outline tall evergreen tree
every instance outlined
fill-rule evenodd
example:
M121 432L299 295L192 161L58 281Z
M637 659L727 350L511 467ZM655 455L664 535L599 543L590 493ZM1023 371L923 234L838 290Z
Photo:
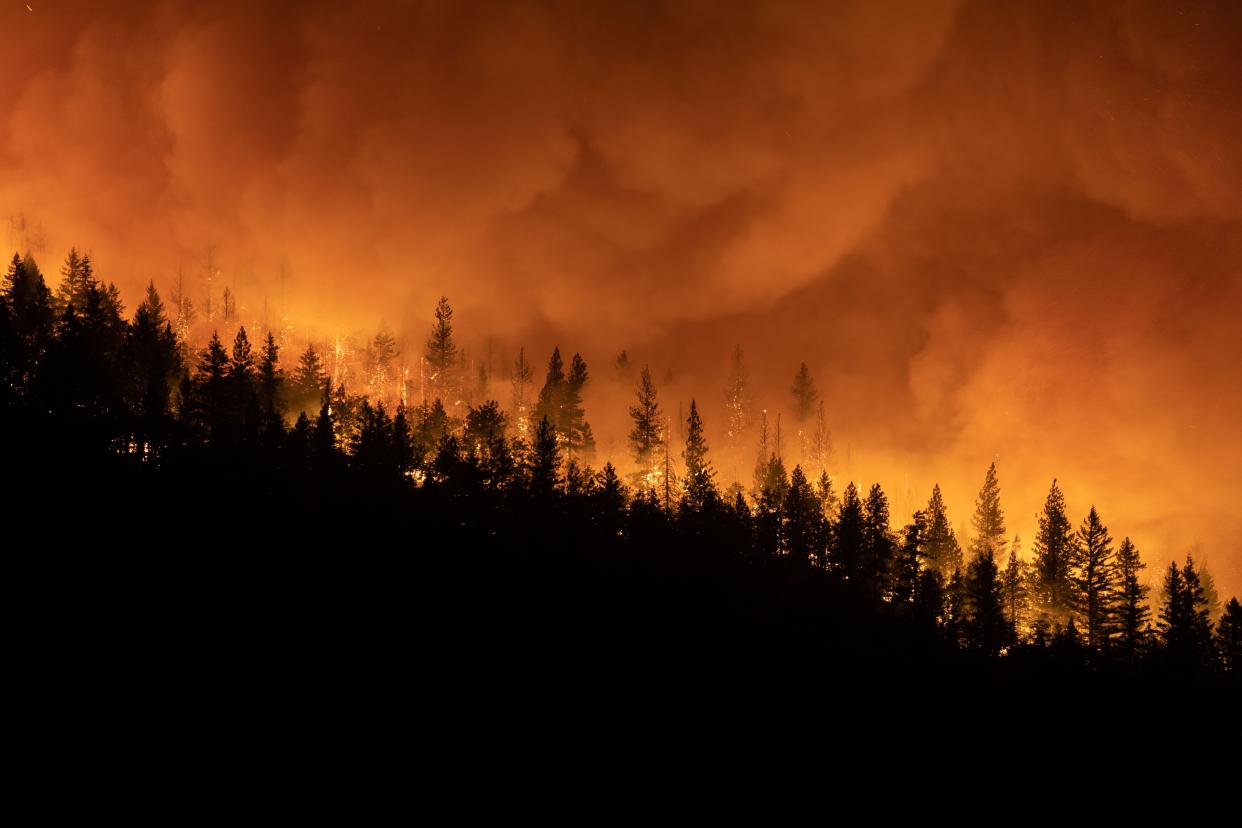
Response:
M126 333L123 363L125 378L124 394L131 409L146 418L149 425L167 411L171 392L182 372L181 351L165 311L164 305L154 284L149 283L144 300L138 307Z
M630 407L629 412L634 424L629 436L630 445L640 476L645 476L654 467L658 451L663 444L662 414L657 399L657 392L648 367L644 366L637 391L637 405Z
M257 371L257 388L260 404L265 412L278 414L283 408L283 391L285 380L284 372L279 366L279 348L273 335L269 330L266 338Z
M783 509L786 495L789 489L789 481L784 464L777 454L770 455L768 464L755 506L755 544L757 553L762 556L773 557L781 554L784 547L784 520Z
M1212 624L1201 582L1192 557L1187 555L1186 564L1180 569L1172 562L1166 573L1163 585L1163 598L1158 624L1166 655L1170 662L1184 670L1201 670L1212 662Z
M313 344L308 344L305 350L300 356L290 384L291 397L290 402L292 410L305 411L316 409L328 377L321 358Z
M1078 532L1078 547L1080 551L1071 575L1072 605L1082 622L1088 647L1095 651L1107 649L1110 642L1114 609L1117 590L1115 562L1111 538L1093 505Z
M1007 565L1002 577L1002 585L1006 618L1010 627L1012 639L1017 640L1026 622L1029 605L1029 592L1028 588L1029 576L1028 569L1020 557L1020 537L1015 535L1010 545Z
M1118 549L1116 558L1119 591L1116 612L1117 650L1121 658L1128 662L1134 661L1141 651L1150 616L1147 600L1149 588L1140 581L1140 573L1145 567L1138 550L1127 536Z
M529 464L529 475L531 492L538 498L545 499L551 498L561 479L561 456L555 429L547 417L542 417L536 427Z
M534 412L535 421L546 418L557 433L563 443L566 436L564 429L564 409L567 384L563 360L557 346L550 357L544 384L540 391Z
M840 574L843 578L856 584L859 580L864 568L864 518L862 505L855 485L852 480L844 490L839 516L833 533L830 560L832 569Z
M1236 677L1242 672L1242 605L1235 596L1226 605L1219 622L1216 637L1217 649L1221 659L1222 666L1226 673Z
M1077 541L1066 513L1064 496L1054 479L1038 522L1039 526L1034 545L1033 611L1045 613L1055 619L1063 618L1068 613L1073 594L1071 579L1072 568L1077 558Z
M864 504L863 517L863 535L865 568L864 573L873 606L877 606L887 593L895 546L890 527L888 500L878 482L871 487Z
M25 384L29 384L52 338L54 330L54 314L51 302L51 295L36 264L28 257L24 259L15 254L5 277L3 295L8 307L10 321L19 349L16 372Z
M832 484L832 480L827 471L823 469L820 473L815 485L816 494L820 502L820 508L825 520L829 522L835 517L837 506L837 496Z
M795 418L799 424L809 422L815 410L815 403L819 397L807 365L803 362L795 376L791 390Z
M892 592L893 602L899 604L907 604L915 601L923 568L922 561L925 543L923 537L927 527L926 513L921 510L915 512L911 521L902 531L902 541L895 558L892 581Z
M74 246L71 248L61 269L61 281L56 291L54 304L58 314L62 315L70 304L80 311L86 307L88 289L96 284L93 272L93 266L89 256L80 254Z
M592 430L586 419L583 403L582 392L589 379L587 366L580 354L575 353L571 361L571 366L565 385L562 412L562 424L566 438L566 446L571 455L589 460L594 454L595 444Z
M975 512L972 518L972 526L974 534L970 547L971 556L978 556L990 550L994 559L1004 552L1006 533L1003 514L1000 504L1000 493L995 461L989 467L977 500Z
M926 515L927 526L924 535L924 554L930 566L936 569L945 579L962 566L962 555L960 546L947 518L947 510L938 484L936 484L929 500Z
M458 398L459 350L454 340L452 322L453 312L446 297L441 297L434 312L435 319L425 347L425 359L428 373L427 382L432 392L431 397L440 399L450 406L454 405Z
M1004 600L1002 586L993 553L990 548L973 558L968 567L966 586L969 608L967 618L966 639L971 648L990 655L995 655L1009 638L1009 627L1004 614Z
M970 643L969 630L971 614L970 586L967 578L960 569L955 569L951 574L945 588L943 604L943 632L945 639L956 646L963 647Z
M715 472L707 456L708 446L703 431L703 424L697 410L696 402L692 398L687 422L686 441L683 456L686 468L684 505L691 511L702 512L718 504L719 496L714 482Z
M217 333L213 332L211 339L200 354L195 381L195 395L197 403L192 410L202 415L203 421L199 424L208 432L210 441L217 444L226 439L229 422L228 389L229 357Z
M783 514L785 550L790 559L800 563L818 563L823 553L824 535L823 516L819 500L800 466L795 466L782 507Z

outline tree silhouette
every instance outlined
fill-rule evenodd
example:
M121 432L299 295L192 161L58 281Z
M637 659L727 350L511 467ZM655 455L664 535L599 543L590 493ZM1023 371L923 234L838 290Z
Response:
M1016 534L1010 546L1007 565L1002 575L1002 587L1006 617L1009 624L1012 638L1016 640L1026 621L1029 607L1029 570L1020 557L1020 538Z
M785 548L790 560L805 564L821 562L825 540L824 536L823 517L819 500L799 465L795 467L783 502Z
M1140 581L1140 573L1145 567L1138 550L1129 537L1125 537L1118 549L1116 561L1118 581L1118 599L1116 609L1116 624L1119 654L1127 662L1132 663L1141 651L1150 617L1150 611L1147 605L1148 587Z
M863 539L865 567L864 574L873 605L877 605L887 593L889 586L889 577L895 550L895 543L890 529L888 500L879 484L875 483L871 488L865 501L863 511Z
M663 446L662 413L657 400L657 392L648 366L643 367L637 392L637 404L628 410L634 426L629 434L630 448L640 475L646 474L653 466L657 450Z
M1066 513L1064 497L1054 478L1041 514L1038 519L1038 530L1034 546L1034 576L1033 587L1034 607L1036 611L1045 613L1054 618L1063 618L1069 612L1072 595L1071 572L1077 557L1077 542Z
M453 336L452 318L453 312L446 297L440 297L434 312L435 320L425 346L425 360L430 375L428 379L433 392L432 396L448 401L451 406L456 400L459 389L457 380L459 352Z
M855 484L851 481L843 493L840 514L836 525L829 557L832 567L844 580L857 586L864 567L865 544L863 508Z
M947 512L939 485L935 484L926 511L927 526L924 538L924 554L930 565L946 578L962 566L962 555L960 546L947 518Z
M1073 607L1084 622L1087 647L1096 651L1107 648L1111 639L1116 592L1116 571L1111 538L1093 505L1078 532L1080 554L1071 581L1073 588Z
M988 549L972 559L966 577L967 606L966 639L971 648L989 655L995 655L1009 638L1009 626L1003 611L1004 598L998 570L992 551Z
M1216 641L1224 671L1236 677L1242 670L1242 606L1235 596L1227 604L1218 625Z
M313 408L317 410L322 391L329 378L320 357L313 344L308 344L300 357L291 381L291 396L290 405L293 410L304 411Z
M1203 589L1192 557L1188 554L1185 565L1180 569L1172 562L1166 572L1162 590L1163 598L1158 625L1167 658L1181 669L1199 672L1212 660L1212 626Z
M685 447L682 454L686 468L684 505L692 511L701 512L715 505L720 498L714 483L715 472L708 458L708 446L703 433L703 424L697 409L696 403L692 398L687 423Z
M974 534L970 547L971 556L979 556L990 550L994 559L1004 552L1006 534L1003 514L1000 504L1000 493L995 462L989 466L977 500L975 512L972 518L972 526Z

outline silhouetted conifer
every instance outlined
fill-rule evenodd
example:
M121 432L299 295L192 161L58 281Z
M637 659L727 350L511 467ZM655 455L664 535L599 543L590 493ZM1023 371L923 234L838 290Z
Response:
M634 424L629 436L630 447L640 474L646 474L655 464L657 450L663 445L662 413L657 400L657 392L649 368L645 366L642 371L637 393L638 404L629 408L629 412Z
M1000 505L1000 494L996 466L993 461L987 472L977 500L975 512L972 518L972 527L974 534L970 547L971 556L979 556L989 549L993 554L994 560L1004 552L1006 536L1003 512Z
M1078 554L1071 574L1072 606L1082 621L1088 648L1097 652L1108 648L1112 634L1117 585L1116 570L1111 538L1093 505L1078 532Z
M888 594L895 544L889 524L889 508L887 498L879 484L875 482L870 489L863 508L863 539L866 588L874 607Z
M1138 550L1127 536L1118 549L1116 561L1117 567L1118 592L1116 608L1117 653L1125 662L1133 662L1143 650L1145 631L1149 624L1150 612L1147 603L1149 588L1140 581L1140 573L1145 567Z
M1077 557L1077 541L1066 513L1064 496L1054 479L1038 522L1039 526L1034 545L1033 609L1037 612L1047 613L1052 619L1064 618L1070 610L1073 595L1071 577L1072 569Z
M924 540L924 554L930 565L946 578L962 566L961 548L947 518L947 512L938 483L934 487L926 512L927 525Z

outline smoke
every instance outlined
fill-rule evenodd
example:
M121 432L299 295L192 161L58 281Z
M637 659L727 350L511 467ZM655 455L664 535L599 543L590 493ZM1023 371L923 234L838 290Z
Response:
M1230 3L658 3L75 3L34 0L0 8L7 39L0 62L0 216L10 216L9 247L31 248L50 272L72 243L92 249L102 277L119 283L132 304L147 279L168 288L179 266L201 287L206 247L215 247L223 277L251 314L266 302L321 328L394 324L419 341L436 297L451 296L463 334L528 344L528 352L583 350L598 379L590 411L599 433L623 434L622 388L610 386L608 366L618 349L659 367L669 405L696 395L711 429L733 343L745 347L762 405L788 409L788 387L800 360L812 367L833 424L841 477L881 478L900 506L908 484L915 506L937 478L963 520L988 462L999 455L1011 526L1027 536L1051 477L1059 475L1078 513L1094 498L1116 534L1134 534L1155 564L1199 542L1225 592L1242 591L1242 517L1236 495L1242 456L1237 434L1242 182L1242 12Z

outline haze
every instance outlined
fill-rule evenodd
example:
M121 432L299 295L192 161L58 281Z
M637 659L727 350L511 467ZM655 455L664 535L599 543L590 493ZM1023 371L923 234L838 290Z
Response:
M80 3L6 0L0 8L0 236L54 274L71 244L91 250L102 277L120 285L131 310L148 279L167 292L178 269L198 280L209 243L246 314L269 301L305 330L374 329L382 319L419 346L438 296L449 295L466 348L480 354L487 340L525 346L539 374L552 345L583 353L595 376L586 402L602 446L622 453L628 388L615 381L611 367L618 350L653 366L666 408L698 398L718 447L724 379L733 345L742 345L762 407L785 409L798 362L807 361L830 414L839 479L881 480L903 521L940 480L955 522L966 521L987 464L998 457L1008 527L1029 542L1050 479L1060 478L1076 522L1094 502L1116 538L1134 536L1153 570L1194 548L1226 596L1242 591L1242 448L1239 440L1242 268L1242 13L1236 3L870 2Z

